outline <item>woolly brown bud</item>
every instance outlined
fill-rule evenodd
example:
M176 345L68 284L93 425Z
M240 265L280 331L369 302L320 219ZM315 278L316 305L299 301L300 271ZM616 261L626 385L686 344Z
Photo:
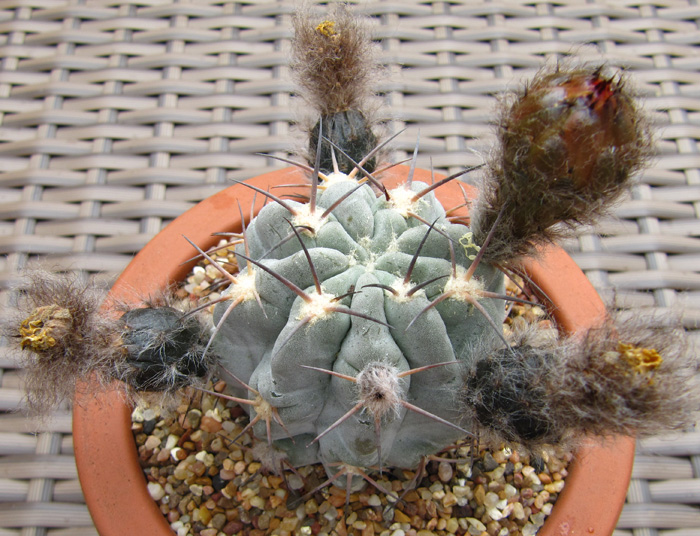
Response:
M351 13L346 5L338 4L331 9L327 20L319 20L307 10L300 10L295 14L292 70L301 95L320 116L321 124L317 119L310 131L308 162L315 162L318 143L319 125L325 136L349 155L349 159L326 143L321 144L320 170L325 173L334 172L333 151L339 172L349 173L354 167L350 159L357 163L374 148L377 140L373 132L373 121L367 107L369 99L373 96L372 85L379 70L366 20ZM373 158L364 164L365 171L374 172L377 160Z
M302 95L323 117L351 109L360 110L366 98L372 95L371 86L377 67L367 25L364 20L353 15L345 5L339 3L331 11L327 20L317 19L310 12L302 10L296 13L293 20L295 33L292 52L293 57L292 66L295 79L301 90Z
M103 291L80 279L77 275L53 274L39 269L27 273L19 292L16 315L3 326L3 330L10 340L17 344L26 373L25 380L28 408L35 413L46 415L64 401L72 398L76 387L76 381L94 373L99 382L108 384L112 379L113 363L123 355L111 324L100 316L99 308L104 295Z
M646 123L636 105L633 96L619 76L606 75L600 67L583 66L542 71L525 87L505 103L498 126L499 149L490 165L489 174L474 212L473 220L477 242L482 243L501 210L503 215L485 256L494 263L533 253L536 245L556 239L563 231L552 227L560 223L569 226L579 223L592 223L628 186L631 175L643 166L650 152L650 139Z
M465 376L463 398L465 410L493 443L515 441L535 450L548 442L571 447L586 434L604 436L616 434L647 436L674 429L681 429L694 423L700 409L696 361L687 347L682 331L672 329L659 319L640 317L608 324L559 341L539 337L535 326L516 335L513 347L482 356L474 362Z
M2 325L2 330L16 345L26 372L25 380L28 408L37 414L46 415L62 403L72 398L77 387L96 392L117 380L123 380L124 393L132 397L143 391L158 391L171 394L184 385L196 385L205 381L217 358L210 351L208 357L204 352L210 325L198 314L187 315L170 307L173 298L166 293L155 303L143 308L117 306L124 314L118 321L100 309L105 292L75 275L36 270L26 274L25 281L19 292L16 314ZM85 382L91 376L96 382Z

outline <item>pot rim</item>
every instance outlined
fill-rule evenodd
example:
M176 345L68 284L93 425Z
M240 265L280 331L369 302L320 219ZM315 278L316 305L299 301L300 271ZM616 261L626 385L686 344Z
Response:
M81 486L94 523L101 536L172 536L172 529L148 492L131 432L131 410L117 386L89 395L88 384L82 383L76 390L73 417L74 450ZM230 230L242 227L237 204L248 207L255 202L255 213L264 205L263 196L240 184L235 184L201 202L174 220L138 253L112 287L104 306L108 310L116 303L138 303L155 289L162 290L182 279L189 273L196 261L187 262L193 255L193 250L181 236L186 236L205 250L215 245L220 238L211 236L212 230ZM612 533L622 508L631 474L634 454L634 438L614 437L601 441L585 441L570 466L565 486L544 526L537 532L541 536L568 536L582 533L604 535ZM606 309L595 290L573 260L560 248L552 246L543 249L537 259L530 259L520 265L557 307L551 311L559 326L569 333L593 326L605 319ZM260 188L298 183L303 176L296 168L284 168L245 181ZM460 204L462 195L456 183L452 181L434 192L444 205ZM403 182L408 174L408 166L397 166L384 173L383 183L390 187ZM417 169L413 179L431 182L431 172ZM299 188L290 188L284 192L304 192ZM473 196L474 188L461 184Z

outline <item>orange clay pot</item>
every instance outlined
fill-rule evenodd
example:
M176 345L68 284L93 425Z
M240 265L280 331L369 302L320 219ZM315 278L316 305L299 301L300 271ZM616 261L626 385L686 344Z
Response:
M80 387L76 394L73 423L75 456L85 499L100 536L172 536L173 532L148 492L131 431L130 408L117 390L87 396ZM184 234L205 250L216 244L219 238L210 236L213 232L241 230L241 223L237 203L246 208L254 201L254 191L236 184L200 203L176 219L144 247L128 266L112 288L108 300L134 303L146 296L186 277L194 263L185 263L197 253L183 238ZM633 463L634 439L625 437L614 437L601 442L588 442L578 451L569 471L565 487L546 522L539 532L540 536L610 535L613 531L624 502ZM523 268L554 304L551 312L562 330L569 333L588 328L602 321L606 313L603 303L583 273L563 250L552 246L543 251L539 259L524 263ZM263 189L304 182L301 173L290 167L251 179L249 183ZM463 202L463 196L456 182L450 182L434 192L447 209ZM390 187L405 181L409 169L400 165L385 173L384 183ZM417 169L415 179L430 183L430 173ZM263 206L264 196L257 195L255 213ZM287 188L284 193L299 192L299 188Z

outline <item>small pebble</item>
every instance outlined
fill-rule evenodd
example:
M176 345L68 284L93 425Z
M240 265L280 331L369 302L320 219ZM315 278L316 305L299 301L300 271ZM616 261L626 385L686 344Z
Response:
M205 416L201 418L201 422L200 426L202 430L211 433L215 433L219 432L222 428L222 422L212 417Z
M148 436L144 445L148 450L152 450L160 446L161 442L161 441L158 437L151 435L152 436Z
M438 475L441 481L445 483L449 482L452 478L453 474L452 464L445 462L440 462L438 469Z
M165 496L165 491L162 486L158 483L154 482L148 482L147 486L149 493L154 501L159 501Z

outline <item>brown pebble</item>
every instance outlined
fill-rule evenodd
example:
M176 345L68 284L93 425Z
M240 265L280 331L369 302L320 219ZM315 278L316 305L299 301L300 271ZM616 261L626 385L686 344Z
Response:
M242 474L246 469L246 464L244 461L240 461L235 463L234 468L235 473L238 475Z
M271 517L267 514L263 514L258 517L257 522L257 528L264 530L268 529L270 527L270 523Z
M518 488L522 487L524 482L524 478L522 474L518 472L519 473L514 473L513 478L513 486L517 487Z
M239 521L235 520L227 523L222 529L222 530L227 536L231 536L243 530L244 524Z
M208 416L204 416L201 418L200 429L210 433L215 433L219 432L222 428L222 423L214 418Z
M198 409L192 409L187 413L186 420L183 424L185 424L185 427L194 429L199 428L202 417L202 412Z
M224 391L227 385L225 381L221 380L220 379L213 387L214 391L219 393Z
M331 495L328 500L330 504L337 508L344 506L345 502L346 502L345 497L344 495Z
M223 480L227 480L226 481L234 479L236 475L235 471L231 470L222 469L219 473L219 477Z
M233 481L230 481L222 491L223 495L228 498L231 498L235 496L238 490L238 488L234 483Z
M395 509L394 514L394 522L401 523L411 523L411 518L406 515L405 513L398 509Z
M438 469L438 474L439 478L442 482L446 483L450 481L453 475L453 470L451 464L446 462L440 462Z
M223 528L226 524L227 518L226 520L226 515L222 513L216 513L212 518L211 523L212 527L218 530L222 530Z
M206 467L204 463L200 461L197 461L191 465L190 468L197 476L203 476L206 471Z
M406 494L404 498L406 502L411 503L418 501L420 497L419 497L418 493L414 490L411 490Z

